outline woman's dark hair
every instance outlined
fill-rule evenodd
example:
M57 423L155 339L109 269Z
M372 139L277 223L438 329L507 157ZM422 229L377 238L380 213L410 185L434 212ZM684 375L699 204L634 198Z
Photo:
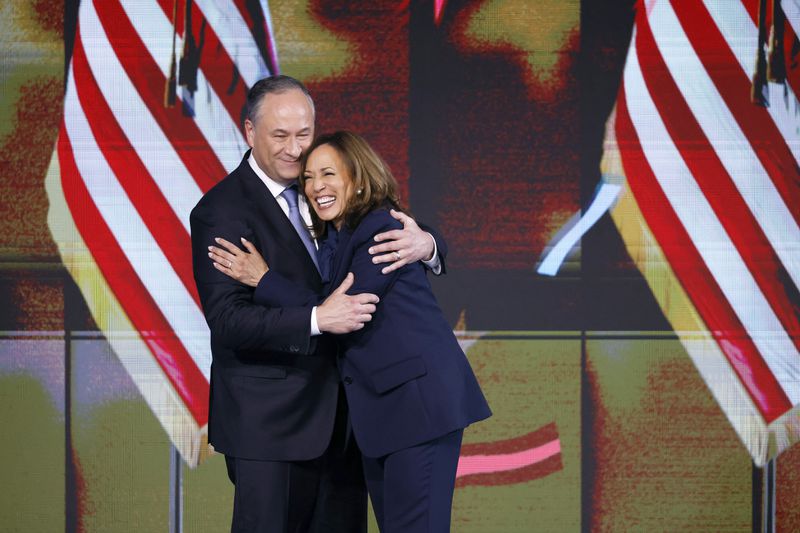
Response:
M352 181L353 196L346 201L344 212L344 224L353 229L358 225L365 215L377 208L388 207L402 209L398 193L398 185L387 164L361 136L349 131L338 131L334 133L319 135L306 151L301 163L300 184L304 192L306 183L305 170L309 156L320 146L327 145L333 148L339 155ZM325 222L319 219L312 208L311 213L313 224L314 236L321 237L325 230Z

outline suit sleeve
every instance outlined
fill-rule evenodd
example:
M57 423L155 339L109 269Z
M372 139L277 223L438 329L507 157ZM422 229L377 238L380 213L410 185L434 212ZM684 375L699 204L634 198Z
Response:
M252 231L244 221L222 216L215 216L211 208L201 204L194 209L190 216L194 275L204 313L214 340L233 350L255 350L296 351L307 354L313 352L316 344L310 334L310 320L312 305L303 305L298 302L294 305L269 307L255 304L253 300L253 290L216 270L208 256L208 246L214 243L214 237L222 237L231 242L238 242L240 237L253 238Z

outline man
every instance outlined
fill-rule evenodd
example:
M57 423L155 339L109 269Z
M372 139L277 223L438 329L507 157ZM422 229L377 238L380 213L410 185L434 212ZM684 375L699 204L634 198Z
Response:
M309 222L308 207L295 189L302 152L312 142L314 131L314 104L301 83L283 75L260 80L249 90L245 126L247 141L251 149L238 168L209 191L191 213L194 274L206 318L211 331L212 353L209 442L225 455L229 476L235 487L232 531L302 531L366 531L366 495L358 452L347 434L347 414L336 368L336 346L324 333L340 334L358 330L370 319L378 300L373 294L346 295L351 276L319 306L267 308L252 304L252 290L216 270L208 258L208 248L218 236L234 243L243 238L254 244L274 271L300 285L318 292L321 288L313 241L305 228ZM434 239L403 214L397 214L406 227L383 236L390 241L374 246L375 262L395 261L384 269L389 271L411 262L431 256L436 270L442 267Z

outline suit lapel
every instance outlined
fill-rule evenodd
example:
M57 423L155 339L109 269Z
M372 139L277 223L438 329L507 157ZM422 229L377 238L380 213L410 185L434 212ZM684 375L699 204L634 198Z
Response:
M273 228L272 236L281 242L284 248L289 250L312 272L319 278L319 273L299 235L267 187L255 173L250 166L248 159L250 152L248 151L237 171L248 197L256 205L267 224Z
M350 243L352 235L352 231L344 224L339 232L336 250L334 256L333 263L331 291L338 287L346 276L349 271L345 268L351 263L347 260L352 254L350 247Z

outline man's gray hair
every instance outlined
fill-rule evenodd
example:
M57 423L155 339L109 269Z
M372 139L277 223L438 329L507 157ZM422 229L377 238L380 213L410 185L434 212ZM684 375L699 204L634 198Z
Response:
M292 90L298 90L305 94L309 102L314 113L314 105L313 100L309 92L303 83L296 79L285 75L277 75L261 79L253 85L248 92L246 104L246 117L254 124L260 104L264 96L268 94L280 94Z

